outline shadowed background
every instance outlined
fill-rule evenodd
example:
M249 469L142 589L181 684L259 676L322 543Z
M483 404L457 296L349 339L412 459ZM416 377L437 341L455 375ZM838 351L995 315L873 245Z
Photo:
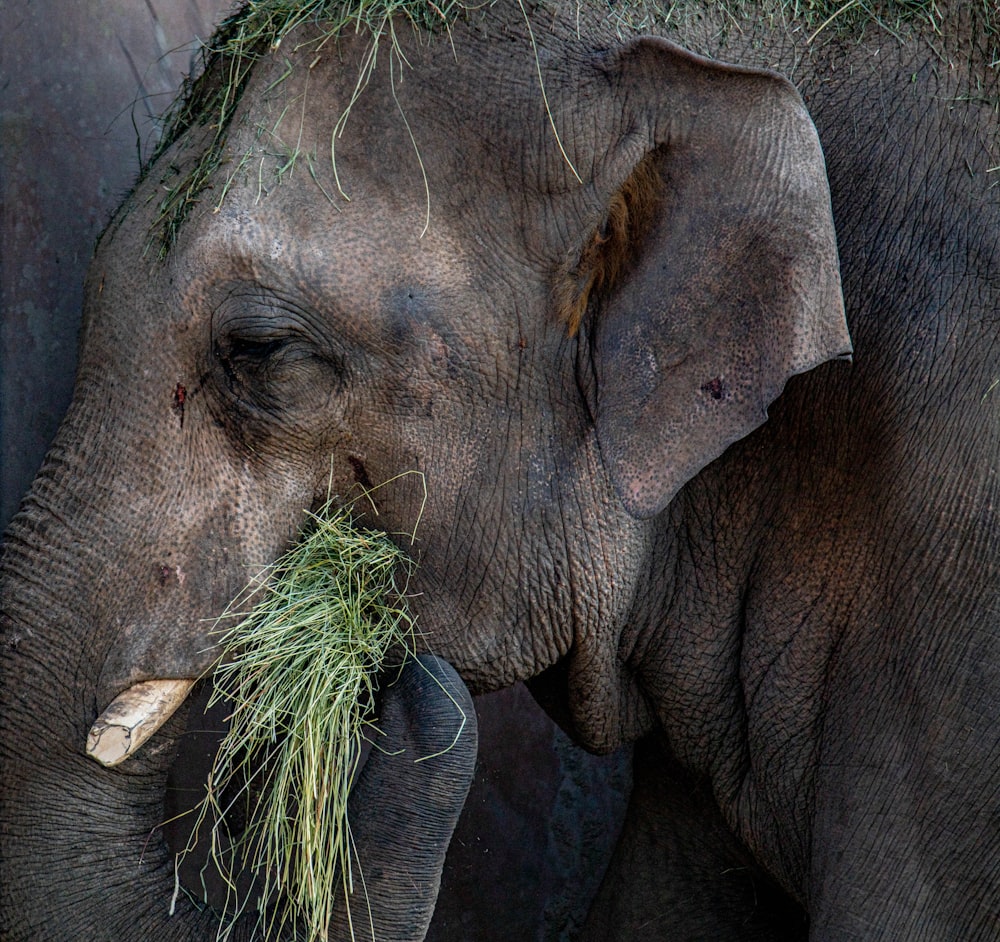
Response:
M84 275L97 237L132 182L157 138L156 116L164 111L196 60L199 39L206 39L231 5L219 0L36 0L6 4L4 29L0 33L0 530L9 522L37 470L72 394ZM557 940L570 938L597 886L620 826L630 782L627 754L597 759L574 747L549 721L522 686L478 699L481 747L475 782L450 850L439 903L429 940Z

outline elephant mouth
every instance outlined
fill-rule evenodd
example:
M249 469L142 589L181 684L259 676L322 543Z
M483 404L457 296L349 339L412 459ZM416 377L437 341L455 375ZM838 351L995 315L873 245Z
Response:
M234 900L245 901L253 892L254 877L230 865L237 859L237 849L246 843L251 806L260 796L259 784L247 780L222 798L227 811L223 821L211 820L202 810L207 784L226 730L229 705L222 701L211 705L212 683L183 679L146 680L121 692L95 721L87 737L87 754L105 767L115 767L136 755L149 739L160 730L186 701L188 709L187 727L177 743L176 754L168 770L163 799L163 836L174 861L177 890L183 890L197 906L206 905L221 913L233 910Z
M226 787L215 806L205 801L217 754L228 729L231 704L223 700L211 704L214 688L211 680L166 679L146 681L124 690L104 711L88 732L87 754L106 767L118 766L134 756L177 713L184 727L178 736L174 724L162 733L168 740L175 737L173 758L165 772L160 830L173 863L175 883L173 907L181 893L198 909L210 908L224 919L246 914L252 916L264 906L263 878L250 867L242 865L251 842L255 809L264 793L262 767ZM225 808L225 815L218 819L213 812L218 805Z
M228 731L232 702L212 696L216 690L210 677L190 685L185 728L177 740L175 756L167 771L163 803L164 814L163 837L175 865L175 893L184 893L197 908L208 907L226 921L245 917L254 922L265 909L271 918L289 905L274 874L260 870L261 812L271 799L270 764L280 751L280 739L268 755L257 754L242 767L245 773L229 782L215 802L206 802L207 785L216 767L216 756ZM374 745L362 737L354 779L366 765ZM297 803L293 797L283 812L294 818ZM373 708L381 701L376 695ZM278 917L274 924L284 924Z
M136 754L186 701L188 718L186 728L177 742L175 758L169 768L165 785L163 835L174 861L177 891L183 891L197 906L207 905L221 914L244 910L249 899L262 896L253 872L235 865L247 841L254 807L261 798L260 774L231 785L220 801L227 811L221 822L203 811L206 789L221 742L228 728L226 702L210 703L213 688L211 682L182 679L162 679L142 682L123 691L104 711L89 730L86 749L88 755L107 767L117 766Z
M263 893L261 876L249 868L239 865L251 834L254 810L263 795L262 775L255 774L226 790L221 802L226 809L224 818L218 821L209 813L201 814L207 785L219 747L228 728L228 703L220 702L209 705L213 690L211 681L200 681L192 685L186 728L177 742L175 757L167 773L164 796L164 840L175 861L177 891L186 894L196 906L208 906L221 915L261 909Z

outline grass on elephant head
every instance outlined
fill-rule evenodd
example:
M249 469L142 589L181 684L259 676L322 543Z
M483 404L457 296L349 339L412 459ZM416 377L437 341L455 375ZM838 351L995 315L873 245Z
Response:
M324 45L347 30L368 33L372 40L368 66L374 66L376 50L385 36L397 48L396 19L404 18L416 30L432 31L447 27L459 14L490 0L331 0L247 0L236 13L224 21L203 50L203 73L187 81L178 100L165 116L165 132L150 164L179 136L198 122L211 128L211 139L204 153L192 169L178 179L163 184L155 229L159 232L159 255L162 259L169 252L188 213L199 202L214 173L223 162L230 123L254 64L263 56L276 51L290 34L303 25L314 24L318 27L309 40L318 55ZM221 205L233 176L223 186L215 208ZM359 88L364 84L365 74L359 75Z
M518 4L531 33L531 18L541 22L558 6L568 6L579 14L584 8L628 31L642 31L667 26L686 15L696 16L707 6L716 6L735 24L763 16L786 29L797 22L809 30L810 42L821 36L859 34L871 26L903 39L911 25L939 34L943 25L942 0L562 0L392 0L250 0L224 22L204 48L202 73L189 79L164 120L164 133L146 169L184 132L198 123L209 129L209 140L200 158L184 173L172 168L162 180L157 214L149 245L158 244L159 258L166 258L188 214L203 198L214 173L224 163L234 159L235 167L212 199L217 210L250 155L226 155L229 126L255 62L278 49L299 28L310 23L318 27L305 39L296 38L297 48L312 46L318 56L325 45L347 30L370 34L371 48L358 79L356 94L362 89L384 38L398 51L398 24L407 22L417 31L447 30L458 17L502 3ZM964 6L991 48L991 62L1000 64L1000 11L995 0L972 0ZM278 176L295 162L294 152ZM344 115L333 135L342 128Z
M395 663L412 654L414 625L406 607L401 575L408 573L405 554L384 534L355 527L349 509L336 509L329 504L312 517L303 539L267 571L268 579L248 590L236 604L253 608L221 636L225 660L215 669L213 702L225 701L231 706L229 727L215 759L193 833L210 828L210 857L226 879L232 904L223 915L220 939L250 902L238 899L236 884L241 874L252 870L262 889L261 928L266 939L290 925L311 940L326 939L337 889L351 900L357 875L352 863L352 841L346 801L361 753L362 733L371 722L378 672L391 652ZM244 834L228 851L229 834Z

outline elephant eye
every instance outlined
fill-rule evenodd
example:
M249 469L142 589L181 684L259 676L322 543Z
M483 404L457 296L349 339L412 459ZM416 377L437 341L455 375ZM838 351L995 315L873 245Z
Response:
M290 425L317 414L318 406L343 387L342 356L322 329L324 322L307 308L258 285L241 285L230 288L212 313L210 355L220 406L232 416L245 435L250 423L276 421Z
M212 350L220 386L225 392L230 404L244 411L245 416L262 415L287 419L298 410L310 409L316 401L342 386L343 380L340 359L299 324L270 319L266 322L246 319L219 331Z
M214 357L220 365L230 392L242 401L260 399L271 400L268 391L282 371L282 363L287 358L283 355L293 344L293 337L272 333L229 334L215 344ZM268 401L261 405L274 405Z
M260 363L270 358L287 345L290 340L286 337L237 337L230 338L227 354L230 361L255 361Z

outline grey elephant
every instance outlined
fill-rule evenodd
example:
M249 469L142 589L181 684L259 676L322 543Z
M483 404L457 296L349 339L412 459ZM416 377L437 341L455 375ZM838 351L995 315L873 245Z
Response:
M784 19L782 4L673 5L659 31L710 59L647 33L602 2L473 9L429 36L396 21L395 46L372 58L369 36L351 30L327 40L321 23L257 50L252 61L218 53L98 247L88 281L81 359L71 410L5 542L3 580L0 864L3 939L213 939L217 916L175 891L172 857L157 828L183 709L120 769L102 769L83 754L87 731L111 701L143 680L198 678L215 657L206 630L225 605L294 538L308 509L344 494L377 488L377 512L367 522L391 534L414 534L413 604L427 653L450 663L473 693L529 680L533 693L590 750L636 741L635 777L626 823L581 937L587 939L987 939L1000 937L1000 702L996 512L999 350L997 15L987 5L937 4L933 20L840 35ZM379 939L422 939L475 750L473 733L434 766L374 753L352 796ZM389 736L411 750L435 748L442 704L436 685L413 681L388 694L383 717ZM236 925L232 938L252 938L254 923Z

